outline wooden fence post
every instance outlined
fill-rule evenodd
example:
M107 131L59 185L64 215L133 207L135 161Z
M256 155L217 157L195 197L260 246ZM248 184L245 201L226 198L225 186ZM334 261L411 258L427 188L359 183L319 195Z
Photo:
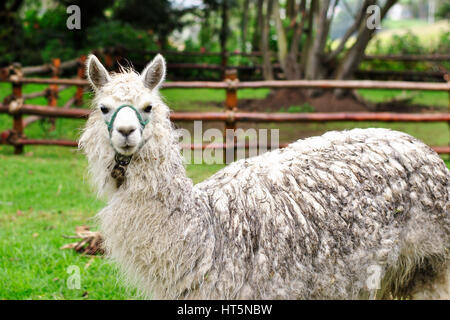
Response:
M50 86L49 84L49 93L47 98L48 104L51 107L57 107L58 87L59 86L55 84L51 84ZM60 63L61 63L59 58L55 58L53 59L52 60L51 66L52 74L52 79L58 79L59 75L60 67ZM50 118L49 120L51 124L52 125L51 130L55 130L55 118Z
M78 66L77 75L78 79L84 79L85 77L85 69L86 55L82 55L79 59L78 62ZM75 103L78 107L79 106L83 104L83 98L84 86L78 84L77 89L75 96Z
M225 73L225 81L228 85L226 90L225 113L230 115L225 123L224 141L226 145L225 153L224 155L225 163L229 163L236 160L236 148L235 150L237 140L235 136L236 124L233 114L237 109L237 87L236 85L238 81L237 73L237 69L228 69ZM232 144L230 149L229 144Z
M118 68L125 55L124 50L121 46L118 46L113 48L113 66L114 68Z
M108 71L109 71L113 70L114 66L114 60L112 52L112 49L108 48L105 51L104 55L105 57L105 66Z
M450 73L446 73L444 76L444 78L447 82L448 83L450 84ZM450 114L450 90L447 91L448 95L448 111ZM450 120L448 123L447 121L449 132L450 130ZM449 141L449 145L450 147L450 143Z
M446 80L448 84L449 83L450 85L450 73L448 73L444 75L444 80ZM447 90L448 96L448 110L450 113L450 90Z
M227 70L228 60L228 55L226 51L221 53L221 67L222 77L227 78L227 74L228 68Z
M20 82L23 76L20 64L16 63L13 65L12 72L10 79L12 80L13 100L10 102L9 109L13 114L13 118L12 141L22 138L24 135L24 125L21 110L20 110L23 104L22 91L22 83ZM14 143L14 154L22 154L24 149L24 145Z

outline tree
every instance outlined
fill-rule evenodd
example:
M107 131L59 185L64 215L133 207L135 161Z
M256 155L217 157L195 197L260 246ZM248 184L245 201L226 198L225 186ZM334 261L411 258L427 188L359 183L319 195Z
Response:
M242 15L241 26L241 51L246 53L247 31L248 22L249 14L250 0L244 0L243 5Z
M273 80L273 68L271 62L271 54L269 48L270 26L270 21L273 9L273 3L278 0L264 0L263 3L265 5L265 9L262 18L263 23L262 27L262 31L261 35L262 37L260 46L263 54L263 75L266 80Z
M227 0L222 0L221 3L221 29L219 37L220 42L221 54L221 63L223 68L226 66L227 62L227 50L226 48L227 40L229 33L229 1ZM223 69L223 73L222 77L224 77L224 71Z
M175 30L179 30L179 29L191 22L181 19L188 13L195 13L196 6L175 8L169 0L155 0L151 1L145 0L126 0L122 1L118 1L116 6L113 10L114 12L113 16L117 19L128 23L133 26L153 31L157 35L159 44L162 50L166 49L168 45L168 36Z
M261 32L263 29L264 20L263 17L263 10L264 0L257 0L257 6L256 4L257 11L257 15L255 21L254 31L252 41L252 50L255 51L260 51L261 37Z
M87 31L89 27L100 21L105 19L105 10L113 4L114 0L98 0L94 1L90 0L58 0L59 4L65 8L69 7L71 5L76 5L80 7L81 19L81 23L82 27L78 30L76 29L69 31L71 32L66 35L73 36L76 49L80 49L84 47L87 37Z
M24 2L23 0L18 0L10 1L6 0L4 1L0 1L0 57L1 55L0 63L7 63L16 58L13 53L19 52L23 44L21 40L22 27L18 15L19 11Z
M436 15L438 18L445 19L450 19L450 2L444 1L443 2L439 4L437 10Z
M364 54L365 49L377 28L368 26L367 21L371 14L378 14L381 21L389 10L398 0L387 0L383 1L367 0L355 2L356 7L352 8L353 21L342 36L335 48L331 49L329 44L330 34L330 28L335 15L340 4L340 0L299 0L297 1L287 1L286 14L282 17L279 2L273 0L273 9L270 17L266 16L265 25L268 25L267 18L272 19L276 27L277 43L277 53L284 76L288 79L321 79L325 78L344 79L352 78ZM379 10L373 13L368 13L368 8L375 4ZM341 11L350 9L348 3L342 0ZM270 65L270 57L264 55L264 66ZM262 44L266 41L268 36L263 27ZM266 72L265 79L271 78L270 73ZM352 38L353 44L349 45Z
M335 79L348 79L354 76L354 74L363 57L364 52L376 29L368 27L364 18L370 3L377 1L365 1L366 6L363 5L358 18L359 23L355 22L354 26L357 26L358 31L355 42L346 53L335 72ZM398 0L387 0L380 10L380 21L384 18L389 10ZM327 61L332 61L341 52L332 52L326 57ZM346 43L343 43L344 48Z
M0 2L0 25L5 27L6 26L10 23L16 21L18 12L24 2L23 0L6 0Z

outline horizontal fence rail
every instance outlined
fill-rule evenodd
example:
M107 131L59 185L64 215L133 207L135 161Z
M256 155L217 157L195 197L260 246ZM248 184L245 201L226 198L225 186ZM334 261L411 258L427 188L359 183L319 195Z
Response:
M325 113L274 113L252 112L243 112L228 111L224 112L174 112L170 114L171 121L193 121L197 120L206 121L214 121L261 122L290 122L313 121L317 122L328 121L373 121L396 122L446 122L450 121L450 113L430 113L426 114L416 113L369 112L347 112ZM55 108L36 105L24 104L18 111L10 111L8 105L0 104L0 113L6 113L12 115L35 115L47 117L57 117L77 119L86 119L92 111L88 109L76 108Z
M440 81L445 81L444 77L447 73L443 71L420 71L398 70L368 70L360 69L354 72L357 77L371 77L369 78L377 77L388 78L417 79L429 78ZM216 64L192 63L168 63L167 67L169 71L176 69L187 69L210 70L221 71L223 70L223 66ZM234 65L227 67L241 71L250 71L263 70L263 65ZM273 64L273 70L282 71L280 64Z
M400 55L365 55L362 60L374 60L395 61L450 61L450 54L425 54L423 55L404 54Z
M397 122L450 122L450 113L440 113L418 114L402 113L380 112L360 112L352 113L348 112L326 113L300 113L296 114L284 113L273 113L241 112L228 111L224 112L177 112L171 113L170 118L173 121L193 121L197 120L206 121L235 122L298 122L302 121L313 122L338 121L374 121ZM18 116L18 114L35 116L56 117L79 119L86 119L92 111L88 109L70 109L56 108L24 104L20 109L14 112L10 112L8 105L0 104L0 113L5 113ZM77 142L69 140L29 139L25 138L15 137L12 131L3 132L0 142L4 144L21 145L53 145L73 147L77 147ZM191 145L190 149L221 148L226 148L227 144L213 144L209 145ZM437 153L450 153L450 147L432 147ZM248 148L250 145L235 145L234 148ZM28 117L23 120L26 121L31 117ZM281 148L288 144L282 144ZM188 148L188 146L183 146L183 148Z
M45 65L37 66L23 67L22 70L23 75L36 74L43 74L51 72L53 69L53 65L51 64L43 64ZM79 58L69 60L61 63L59 67L60 70L64 70L74 68L78 66L79 62Z
M160 53L169 57L180 56L180 57L189 56L203 57L212 56L225 58L220 64L190 63L169 63L168 68L181 68L219 70L229 69L250 70L261 69L261 65L246 65L236 66L228 65L226 58L231 56L254 57L262 58L262 52L201 52L173 51L153 51L143 50L141 53L155 55ZM382 61L424 62L422 61L437 62L450 61L450 54L424 54L420 55L408 54L399 54L395 55L365 55L362 59L368 61L377 60ZM95 54L104 56L107 66L111 67L116 59L118 59L129 50L122 48L101 48L93 51ZM54 66L51 62L42 65L21 67L21 71L23 75L40 74L50 73L54 70ZM60 71L75 68L85 61L80 61L80 58L77 58L61 62L58 68ZM13 66L4 68L0 68L0 78L6 78ZM380 70L381 72L375 74L382 75L391 75L390 71L386 70ZM273 58L277 58L277 54L271 51L270 54ZM276 63L272 67L280 69L280 64ZM363 69L356 72L364 73ZM432 76L438 76L437 73Z
M241 82L236 86L239 88L311 88L334 89L388 89L411 90L450 91L450 84L446 83L434 83L412 82L391 81L351 80L288 80L284 81L278 80L273 81L263 81Z
M198 81L182 82L174 81L165 83L162 89L179 88L204 88L221 89L226 90L225 112L175 112L170 114L171 121L193 121L197 120L208 121L224 122L226 129L236 129L236 122L251 122L260 123L348 121L420 122L450 122L450 113L426 113L360 112L312 113L280 113L240 112L237 108L237 89L252 88L263 88L280 89L284 88L329 89L380 89L403 90L446 91L450 94L450 83L409 82L405 81L341 80L312 80L239 81L236 70L225 70L225 81ZM76 108L71 108L72 105L82 105L83 89L89 84L84 75L86 56L82 56L78 59L62 62L54 58L51 64L41 66L20 68L20 65L14 65L7 69L0 69L0 81L11 83L14 92L0 103L0 113L5 113L13 116L13 128L0 134L0 143L13 145L16 153L23 153L23 145L53 145L75 147L78 142L69 140L30 139L24 136L24 128L30 124L42 118L49 118L54 125L54 119L59 117L77 119L86 119L92 111L88 109ZM77 93L62 108L56 108L57 96L59 91L70 86L77 86ZM22 86L33 83L50 85L48 89L38 93L22 94ZM77 79L62 79L58 77L59 71L78 66ZM227 144L194 144L182 147L194 149L227 148ZM46 95L49 106L26 104L23 100ZM52 78L23 77L32 72L45 73L48 69L52 72ZM432 148L440 153L450 153L450 147L445 146ZM249 144L233 145L234 148L248 148ZM109 59L108 65L112 66L113 60ZM287 146L283 143L280 147Z
M418 82L396 81L349 80L274 80L272 81L250 81L240 82L212 81L168 82L163 85L163 88L209 88L222 89L233 88L237 89L250 88L310 88L333 89L381 89L404 90L446 91L450 91L450 83L434 83ZM43 84L71 85L84 86L89 86L88 80L74 79L62 79L22 78L12 78L1 82L9 82L19 84L34 84L38 83Z
M425 54L419 55L407 54L403 54L399 55L397 54L395 55L367 55L363 56L363 60L377 60L400 61L450 61L450 54ZM229 56L237 56L258 57L262 57L263 53L261 52L252 52L248 53L242 52L224 52L226 53L218 52L205 52L171 51L145 51L146 54L150 54L155 55L159 53L164 55L177 56L220 56L224 55ZM271 53L272 56L276 57L276 53Z

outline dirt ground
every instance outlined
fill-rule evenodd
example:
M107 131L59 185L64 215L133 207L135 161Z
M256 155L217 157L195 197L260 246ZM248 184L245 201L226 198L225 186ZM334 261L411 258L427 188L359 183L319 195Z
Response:
M338 98L329 91L319 96L311 97L305 90L291 89L279 89L271 92L266 98L261 100L245 99L238 100L238 109L244 111L275 112L282 110L286 111L289 106L299 106L307 104L313 107L315 112L387 112L385 111L396 112L419 112L432 111L433 109L428 106L422 105L417 105L409 104L408 101L392 101L380 103L373 103L366 101L354 93L351 93L342 98Z
M271 92L265 99L238 99L238 111L261 112L287 112L290 106L299 106L307 104L313 107L313 110L307 110L307 112L400 112L405 113L409 112L414 113L440 111L424 105L411 105L407 100L378 103L367 102L357 95L353 94L340 99L337 98L329 92L317 97L310 98L304 90L289 90L283 89ZM323 133L330 128L322 124L303 122L301 126L291 123L266 123L238 122L237 127L246 130L252 128L257 130L265 128L272 129L279 129L279 139L280 143L287 143L302 138L323 134ZM223 122L204 122L202 125L203 132L212 128L216 128L222 131L225 129ZM213 102L203 101L197 103L204 107L213 106L219 110L224 108L223 102ZM179 122L176 127L186 129L192 133L194 132L192 123L183 123ZM289 112L297 112L294 109Z

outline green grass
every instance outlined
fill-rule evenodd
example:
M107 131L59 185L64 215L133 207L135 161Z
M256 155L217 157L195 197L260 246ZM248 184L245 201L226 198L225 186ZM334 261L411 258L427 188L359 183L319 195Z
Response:
M357 92L369 101L378 103L396 98L398 99L404 97L412 97L411 104L419 104L429 106L438 107L444 109L448 108L449 104L449 96L447 92L435 91L413 91L397 90L375 89L361 89Z
M26 147L27 156L12 156L12 148L2 147L0 151L0 299L125 299L138 297L135 291L126 289L118 280L116 268L103 259L85 257L75 253L71 250L59 250L62 245L72 241L61 236L73 234L77 225L89 225L95 228L94 215L104 206L104 202L96 198L88 184L85 172L87 163L84 157L71 149L52 147ZM197 182L205 178L223 166L212 166L190 165L188 169L189 175ZM66 284L69 276L66 269L72 266L80 267L81 289L69 289Z
M163 89L162 94L165 101L172 111L219 111L223 110L223 104L225 100L225 90L209 89ZM269 89L242 89L238 91L238 99L261 99L266 97L270 91ZM74 94L76 90L75 87L70 87L59 93L58 104L60 106L64 105ZM37 84L24 85L23 94L44 90L48 86ZM0 83L0 100L12 93L10 83ZM27 100L29 104L43 105L47 104L46 98L40 97ZM85 93L85 108L89 105L91 97L91 93Z
M314 112L315 110L315 108L308 103L305 103L301 105L295 105L287 107L289 108L285 108L281 107L279 112L296 113L303 113Z
M165 101L171 110L178 111L222 111L225 99L225 90L209 89L165 89L161 91ZM269 93L269 89L259 89L255 90L251 89L238 90L238 99L264 99Z
M225 100L225 90L209 89L163 89L162 94L165 101L170 108L175 111L219 111L223 110L223 104ZM361 89L357 91L366 99L373 102L380 102L404 96L405 94L414 96L412 103L443 107L448 107L448 93L443 91L412 91L381 89ZM263 99L270 93L269 89L263 88L261 89L244 89L238 90L238 99ZM58 105L61 106L71 98L75 92L75 87L70 87L59 93ZM37 84L24 85L24 93L29 93L44 90L48 86ZM2 99L11 93L11 85L7 83L0 83L0 99ZM41 105L46 105L47 103L44 97L27 100L27 103ZM85 108L89 105L91 97L91 93L85 93Z
M25 147L25 155L13 156L13 147L0 145L0 299L122 299L139 298L136 291L128 289L118 279L116 267L101 258L91 258L79 255L70 250L60 250L60 246L73 241L62 236L73 234L75 227L81 225L89 225L96 229L94 217L98 210L104 206L104 202L96 198L89 185L86 170L86 159L74 149L61 147L31 146ZM423 140L430 145L447 145L450 141L447 123L428 123L422 124L408 123L339 122L333 123L279 124L257 124L256 128L280 128L280 140L284 142L291 141L300 137L335 129L345 129L353 127L370 127L375 126L388 127L407 132ZM223 110L218 103L223 102L224 94L222 90L194 90L168 89L163 92L172 109L179 110ZM26 136L31 137L39 137L77 139L84 120L56 119L56 131L48 132L46 123L37 122L26 128ZM221 165L187 165L187 173L196 182L200 182L224 166ZM66 282L70 276L67 272L70 266L76 266L80 268L81 282L81 289L69 289ZM268 90L243 90L239 92L239 99L263 98L268 94ZM0 114L0 132L11 127L12 122L10 116ZM74 88L61 91L59 105L63 104L74 94ZM0 83L0 99L9 94L10 86ZM25 92L44 89L46 86L30 85L25 87ZM46 104L45 98L38 98L29 103ZM375 99L384 92L365 93ZM446 163L450 168L450 159L446 158ZM432 101L441 99L434 97ZM295 106L289 110L295 111Z
M92 217L103 206L103 202L95 198L84 180L86 163L83 157L67 149L51 147L27 147L28 156L14 156L6 146L0 149L0 262L0 299L83 299L86 291L90 299L123 299L134 296L116 281L115 268L100 258L94 258L89 267L85 268L90 259L68 250L58 250L62 245L71 241L61 236L73 234L76 225L93 225ZM72 290L67 287L66 282L69 276L66 269L70 266L79 266L81 273L81 290Z
M64 239L62 235L73 235L76 226L89 225L96 229L94 216L104 205L104 201L98 200L89 185L86 170L86 159L74 149L61 147L33 146L25 146L25 155L13 155L13 147L0 145L0 299L122 299L139 298L136 291L127 289L118 279L117 268L101 258L89 258L76 253L71 250L59 250L61 246L74 240ZM25 133L29 138L53 138L78 139L84 120L56 119L56 130L48 132L48 124L44 122L36 122L26 128ZM188 175L196 182L203 180L222 167L221 165L187 165ZM68 289L67 282L70 275L67 270L71 266L79 267L81 279L81 289ZM75 92L74 87L60 92L58 103L61 107ZM0 118L0 132L12 127L12 118L2 114ZM47 86L39 85L28 85L24 87L24 93L44 90ZM0 83L0 100L10 93L10 84ZM167 92L168 99L178 102L186 99L178 92ZM46 105L46 98L38 98L26 101L31 104ZM86 106L89 102L89 94L86 94ZM204 96L200 91L196 97Z

